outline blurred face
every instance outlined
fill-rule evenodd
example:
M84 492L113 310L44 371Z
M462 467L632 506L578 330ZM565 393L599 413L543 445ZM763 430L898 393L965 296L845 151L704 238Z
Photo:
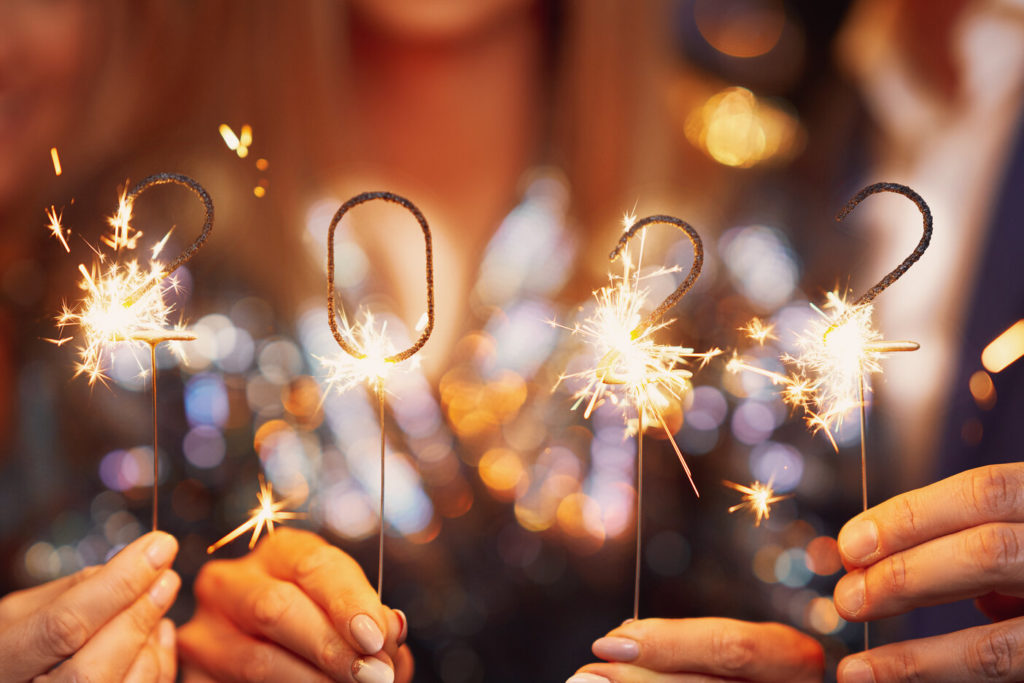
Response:
M532 0L349 0L354 12L380 29L406 39L415 40L454 41L487 29L507 16L532 4Z
M53 146L61 148L76 114L81 90L86 84L89 61L86 57L88 9L85 0L0 0L0 151L0 209L7 205L30 182L48 169L53 173L49 150Z

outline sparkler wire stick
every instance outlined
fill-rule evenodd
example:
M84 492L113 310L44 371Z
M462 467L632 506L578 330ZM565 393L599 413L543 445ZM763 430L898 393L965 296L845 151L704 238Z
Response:
M637 456L637 493L636 516L636 545L633 620L639 620L640 581L641 569L642 521L643 477L643 441L642 437L643 431L643 409L638 410Z
M427 323L417 340L405 350L386 356L381 360L386 364L396 364L411 357L421 349L433 332L435 312L434 293L432 239L429 226L421 211L407 198L385 191L363 192L344 202L335 214L329 226L327 238L327 301L328 321L334 338L343 351L353 358L359 360L368 358L367 352L350 343L338 328L335 296L334 275L335 271L334 242L335 231L340 221L349 210L363 203L378 199L396 204L408 210L419 224L424 236L426 266L425 272L427 310ZM380 479L378 565L377 593L379 598L382 592L384 553L385 457L384 391L382 375L367 376L378 398L380 437Z

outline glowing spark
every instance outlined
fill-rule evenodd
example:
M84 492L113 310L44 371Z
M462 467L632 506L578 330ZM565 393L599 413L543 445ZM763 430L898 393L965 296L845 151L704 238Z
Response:
M230 126L226 124L221 124L218 129L221 136L228 148L236 152L239 158L246 158L253 139L253 132L250 125L244 124L241 129L239 135L236 135Z
M573 411L585 404L584 417L589 417L594 409L607 400L626 409L631 405L652 415L665 431L693 487L697 491L692 475L661 413L671 398L680 399L690 390L693 372L684 366L695 360L701 368L722 351L716 348L700 353L691 348L656 343L653 338L655 333L671 324L674 320L666 320L638 329L643 318L642 311L648 308L649 289L642 284L645 279L679 271L677 267L658 269L647 275L640 275L640 266L633 267L628 250L622 255L623 275L611 277L611 283L593 293L598 305L590 316L570 327L551 321L554 326L561 327L580 337L594 352L595 363L581 371L561 374L555 387L564 381L580 381L582 386L574 393Z
M766 341L779 339L773 333L774 325L766 323L760 319L755 317L739 330L746 333L749 338L759 343L762 347Z
M131 341L149 344L169 340L172 352L180 355L181 349L177 342L194 338L184 331L184 324L167 326L173 307L165 299L164 294L178 286L175 278L166 276L164 264L155 259L168 239L166 235L153 249L153 258L147 264L131 258L116 258L106 265L108 255L89 245L97 256L91 266L79 264L78 269L82 276L79 285L86 295L75 305L64 304L56 320L59 330L75 326L82 332L74 376L87 375L90 385L107 380L104 368L110 345L118 342ZM132 200L122 191L116 213L108 219L112 232L101 237L101 242L117 255L136 248L142 233L131 226ZM54 223L52 210L48 215Z
M254 548L264 528L273 536L274 530L274 524L288 520L304 518L306 514L282 510L290 503L287 499L275 502L273 498L273 489L271 483L267 483L261 473L259 477L260 490L257 494L258 506L250 511L250 518L244 523L207 548L207 553L211 554L221 547L232 541L252 529L253 531L249 544L250 549Z
M807 329L796 337L797 353L779 358L793 370L790 374L777 373L746 363L735 355L726 366L730 372L747 371L762 375L783 388L782 397L786 404L804 411L806 424L814 432L824 431L835 449L839 450L833 435L850 413L859 409L862 402L860 393L861 381L869 375L882 372L880 361L887 353L916 350L920 346L916 342L885 341L871 323L872 303L850 303L836 291L828 292L824 307L810 306L817 314ZM751 339L759 340L764 326L756 319L743 328Z
M48 228L53 236L59 240L61 244L65 249L67 253L70 253L70 247L66 241L62 225L61 226L62 212L58 213L52 204L46 212L49 223Z
M64 345L67 342L73 339L73 337L64 337L57 339L50 339L48 338L44 340L52 343L59 347Z
M62 173L61 163L59 158L58 151L56 147L51 147L50 152L54 170L55 175L59 177Z
M724 484L729 487L744 494L741 503L732 506L727 510L730 514L742 509L750 510L755 516L755 526L758 527L763 520L769 519L770 513L770 506L778 502L792 497L792 495L775 495L771 480L766 484L762 484L758 481L753 482L749 487L726 480Z
M1024 319L1018 321L991 341L984 349L981 357L982 363L986 369L993 373L999 373L1024 355Z
M167 242L174 228L168 231L160 241L154 245L151 251L151 257L153 260L157 259Z
M383 392L385 382L398 367L409 368L415 367L416 361L406 366L388 359L395 354L395 349L387 335L387 322L377 325L372 313L364 311L362 320L351 325L343 313L341 317L341 332L360 353L361 357L354 356L346 352L341 352L329 357L316 356L326 370L325 382L328 389L343 393L356 386L364 383L376 393Z
M229 125L225 124L221 124L219 127L219 132L227 147L233 151L237 150L240 143L239 139Z

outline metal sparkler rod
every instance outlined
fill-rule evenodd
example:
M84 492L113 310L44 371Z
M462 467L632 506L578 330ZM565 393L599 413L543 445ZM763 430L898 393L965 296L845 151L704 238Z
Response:
M206 241L213 227L214 215L214 206L210 196L203 186L189 176L175 173L158 173L145 178L130 190L125 199L128 206L132 205L138 196L151 187L166 184L176 184L189 188L203 203L205 214L203 225L199 235L175 260L162 270L161 278L154 278L131 294L124 302L125 307L130 306L165 276L170 274L190 260L198 251Z
M427 325L415 343L407 349L386 358L387 362L397 363L411 357L425 344L432 332L434 324L434 292L431 231L424 215L411 201L394 193L383 191L373 191L359 194L344 202L335 214L329 226L327 241L327 297L328 319L331 330L336 341L345 352L357 359L365 358L366 354L351 345L339 331L336 320L334 276L334 238L336 227L345 214L351 209L363 203L377 199L385 200L403 207L411 213L420 225L424 236L426 261L426 269L425 273L427 306Z
M696 281L702 269L704 255L702 241L694 228L681 219L667 215L652 215L636 221L622 236L609 257L611 261L615 261L620 255L624 248L637 232L649 225L656 224L666 224L675 226L685 233L692 243L694 252L694 259L686 279L641 323L631 333L634 338L638 337L646 329L654 325L686 294Z

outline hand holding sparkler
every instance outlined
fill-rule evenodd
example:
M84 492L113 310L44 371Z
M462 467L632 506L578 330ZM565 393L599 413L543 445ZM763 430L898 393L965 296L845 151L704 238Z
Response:
M157 532L147 534L128 545L104 565L88 567L74 574L31 588L11 593L0 600L0 679L5 681L50 680L148 680L173 683L176 673L174 625L163 616L173 603L180 584L179 576L170 568L178 549L176 541L168 534Z
M329 226L327 240L327 311L330 330L345 355L333 358L319 358L329 371L326 378L328 388L343 392L364 381L377 396L380 432L380 481L378 571L377 592L380 597L382 587L384 547L385 457L384 395L386 378L394 366L416 354L430 337L434 326L434 296L432 242L430 228L421 211L410 200L392 193L379 191L362 193L344 202L335 214ZM334 237L337 226L347 212L358 205L377 199L396 204L408 210L417 221L423 233L425 246L426 323L419 337L411 346L395 353L387 337L385 328L375 329L372 316L367 312L364 322L350 325L342 314L343 334L338 325L335 301L334 270Z
M383 606L356 561L311 532L284 528L260 542L256 550L237 560L214 560L205 565L194 583L197 608L191 620L179 629L179 647L185 672L219 680L261 680L284 681L319 680L356 681L360 683L408 683L412 676L412 655L404 643L409 629L404 614Z
M592 644L593 654L607 663L586 664L566 683L653 683L657 681L734 681L738 680L771 683L818 683L824 678L824 655L822 646L813 638L785 625L768 623L752 623L722 618L696 618L692 619L648 619L631 621L613 630Z
M981 681L1016 681L1024 679L1024 660L1018 656L1024 637L1024 508L1021 503L1024 486L1024 462L980 467L890 499L854 517L839 531L838 547L848 572L835 587L835 605L842 618L852 621L865 621L907 613L917 608L974 598L976 607L995 623L938 636L886 645L844 659L839 666L838 681L866 680L869 671L875 680Z

